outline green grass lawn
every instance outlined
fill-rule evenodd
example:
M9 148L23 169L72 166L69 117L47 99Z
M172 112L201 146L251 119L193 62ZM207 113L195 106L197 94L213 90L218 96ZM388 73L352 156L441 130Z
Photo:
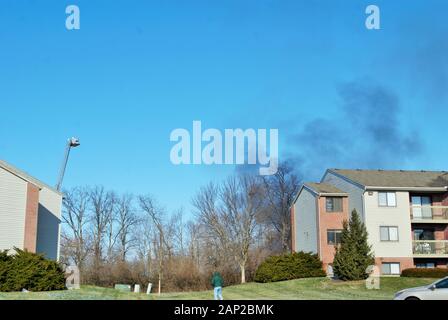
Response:
M128 292L124 292L110 288L106 288L91 286L84 286L78 290L66 290L42 292L30 292L26 293L18 292L0 292L0 300L137 300L150 299L150 297L144 294L136 294Z
M419 286L429 284L436 279L408 278L391 277L389 278L381 278L381 290L369 290L365 288L364 281L348 282L340 282L334 281L324 278L310 278L265 284L255 283L225 287L223 291L224 298L227 300L240 299L244 300L271 299L307 299L316 300L320 299L351 300L392 299L395 292L405 288ZM74 300L94 300L98 299L117 300L172 299L176 300L181 299L196 299L200 300L213 299L213 291L170 293L163 293L159 296L156 294L147 295L122 292L114 289L89 286L85 286L78 290L72 290L32 293L0 293L0 300L5 299Z

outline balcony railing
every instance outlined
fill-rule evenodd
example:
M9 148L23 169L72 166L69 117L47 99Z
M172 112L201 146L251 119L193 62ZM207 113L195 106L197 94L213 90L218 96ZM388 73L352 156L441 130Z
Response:
M416 220L426 221L429 220L448 220L448 206L424 206L412 205L411 208L411 219L415 221Z
M448 240L414 240L413 243L413 255L434 256L443 256L448 255Z

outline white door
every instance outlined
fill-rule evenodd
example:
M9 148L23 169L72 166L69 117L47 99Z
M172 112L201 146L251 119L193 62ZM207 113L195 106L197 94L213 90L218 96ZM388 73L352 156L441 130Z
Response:
M422 219L422 214L421 201L421 197L417 196L412 196L411 200L412 202L412 210L413 218L416 219Z
M423 218L431 219L432 217L431 198L426 196L425 197L421 197L421 201Z

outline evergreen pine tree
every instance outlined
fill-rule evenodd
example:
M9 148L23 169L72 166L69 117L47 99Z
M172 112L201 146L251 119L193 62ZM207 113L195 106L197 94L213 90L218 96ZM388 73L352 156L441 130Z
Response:
M344 221L342 234L341 235L341 244L336 249L333 265L334 272L340 280L357 280L366 279L368 276L366 270L368 266L374 264L374 257L371 251L371 246L367 243L368 234L365 226L355 209L353 211L349 222Z

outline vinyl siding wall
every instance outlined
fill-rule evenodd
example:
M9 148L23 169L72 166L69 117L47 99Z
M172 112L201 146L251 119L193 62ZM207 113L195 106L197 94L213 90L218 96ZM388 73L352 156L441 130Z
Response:
M365 220L363 201L363 196L364 190L360 187L332 173L327 171L323 178L322 177L322 182L327 183L334 186L343 191L349 194L349 206L348 211L350 215L354 208L361 217L364 222Z
M59 250L60 228L61 211L62 201L62 196L44 187L41 190L39 196L40 201L39 202L38 228L37 237L37 252L45 254L48 258L55 260L59 260Z
M378 191L372 191L370 196L367 191L364 197L365 201L366 220L365 224L369 235L369 240L376 257L412 257L412 239L410 213L409 192L396 192L396 207L380 207L378 203ZM380 226L398 226L398 236L399 240L396 242L385 242L380 241Z
M317 253L317 214L316 199L315 195L306 189L303 188L295 204L294 212L295 214L295 230L296 234L295 241L296 241L295 245L296 251L300 251Z
M27 195L27 182L5 170L0 167L0 250L11 249L14 247L23 248L24 242L25 218Z

